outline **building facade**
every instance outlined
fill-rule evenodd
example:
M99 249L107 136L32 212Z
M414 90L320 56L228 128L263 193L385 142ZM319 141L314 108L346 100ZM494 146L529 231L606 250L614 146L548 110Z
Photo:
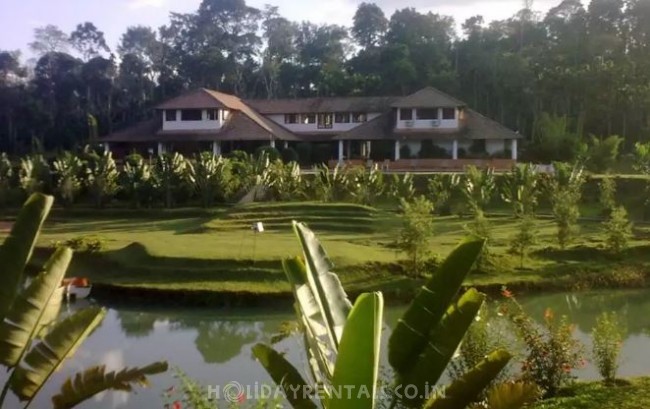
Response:
M251 151L261 146L268 145L281 149L303 147L318 147L320 153L318 161L339 162L372 160L395 165L408 161L433 164L432 160L462 161L467 159L502 159L504 167L517 160L517 141L521 138L519 134L468 108L466 104L434 88L428 87L405 97L343 97L265 100L243 100L231 95L206 89L193 91L160 104L153 119L103 137L102 142L119 156L134 151L152 154L175 151L187 154L208 150L218 155L240 149Z

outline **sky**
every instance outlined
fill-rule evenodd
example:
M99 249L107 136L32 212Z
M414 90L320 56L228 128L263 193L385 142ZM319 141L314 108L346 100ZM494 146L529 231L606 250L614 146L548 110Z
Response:
M110 47L114 49L126 27L134 25L143 25L158 27L168 22L169 12L194 12L198 7L200 0L6 0L0 0L3 6L0 15L0 50L22 50L24 55L29 56L28 45L32 38L34 28L48 24L58 25L64 32L70 33L78 23L90 21L103 31ZM459 24L469 17L480 14L488 21L510 17L522 8L524 0L374 0L384 11L388 18L397 8L413 7L422 12L432 11L436 13L453 16ZM280 14L294 21L308 20L317 23L339 24L350 26L357 6L362 0L247 0L247 4L261 9L268 3L279 7ZM560 0L534 0L533 10L543 12L560 3Z

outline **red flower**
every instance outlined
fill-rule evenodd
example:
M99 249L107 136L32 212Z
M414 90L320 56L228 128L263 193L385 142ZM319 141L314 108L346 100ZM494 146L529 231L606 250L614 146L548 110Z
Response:
M502 287L501 294L503 297L507 298L511 298L513 297L513 293L506 288L507 287Z
M182 403L178 400L174 402L172 406L172 409L182 409Z
M571 365L567 364L569 363L564 363L563 365L563 369L565 373L570 373L572 369Z

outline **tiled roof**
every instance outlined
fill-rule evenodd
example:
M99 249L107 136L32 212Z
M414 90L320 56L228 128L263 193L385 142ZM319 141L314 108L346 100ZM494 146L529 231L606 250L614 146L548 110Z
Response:
M418 140L435 138L442 139L520 139L522 136L497 122L482 115L470 109L465 109L464 126L457 130L439 129L424 130L420 129L394 129L394 112L386 113L351 130L337 135L334 140L360 140L407 139Z
M391 106L397 108L427 108L450 107L458 107L465 106L465 103L435 88L431 87L426 87L412 94L395 101Z
M217 98L214 91L201 88L181 95L166 101L156 106L156 109L198 109L221 108L227 108L226 104L223 103L220 98ZM216 94L225 95L227 94L216 93Z
M245 100L246 104L263 114L317 113L344 112L384 112L388 110L393 102L399 99L399 97L319 97L317 98L285 99L277 99L271 100L259 99Z

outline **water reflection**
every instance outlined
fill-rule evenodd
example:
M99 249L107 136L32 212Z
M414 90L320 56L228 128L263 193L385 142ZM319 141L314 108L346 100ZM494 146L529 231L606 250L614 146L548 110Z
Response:
M123 308L111 306L103 324L95 332L40 396L34 407L50 407L49 396L54 395L64 378L83 368L104 363L110 371L124 365L135 366L166 359L206 385L224 385L233 380L248 385L273 382L251 355L251 347L258 342L268 342L283 321L293 319L292 310L244 310ZM650 290L630 291L611 291L570 294L553 294L519 299L525 307L536 319L542 319L545 309L550 306L559 314L566 314L577 327L576 336L590 348L590 335L597 315L604 311L615 311L626 320L630 333L623 346L621 372L622 376L636 376L650 373L650 303ZM162 391L176 383L171 373L151 378L152 387L136 394L107 393L81 405L82 408L163 408ZM300 370L308 371L301 338L293 335L275 346ZM403 312L404 307L388 307L385 313L386 326L382 339L385 348L390 330ZM596 378L597 374L591 366L577 373L582 378Z

